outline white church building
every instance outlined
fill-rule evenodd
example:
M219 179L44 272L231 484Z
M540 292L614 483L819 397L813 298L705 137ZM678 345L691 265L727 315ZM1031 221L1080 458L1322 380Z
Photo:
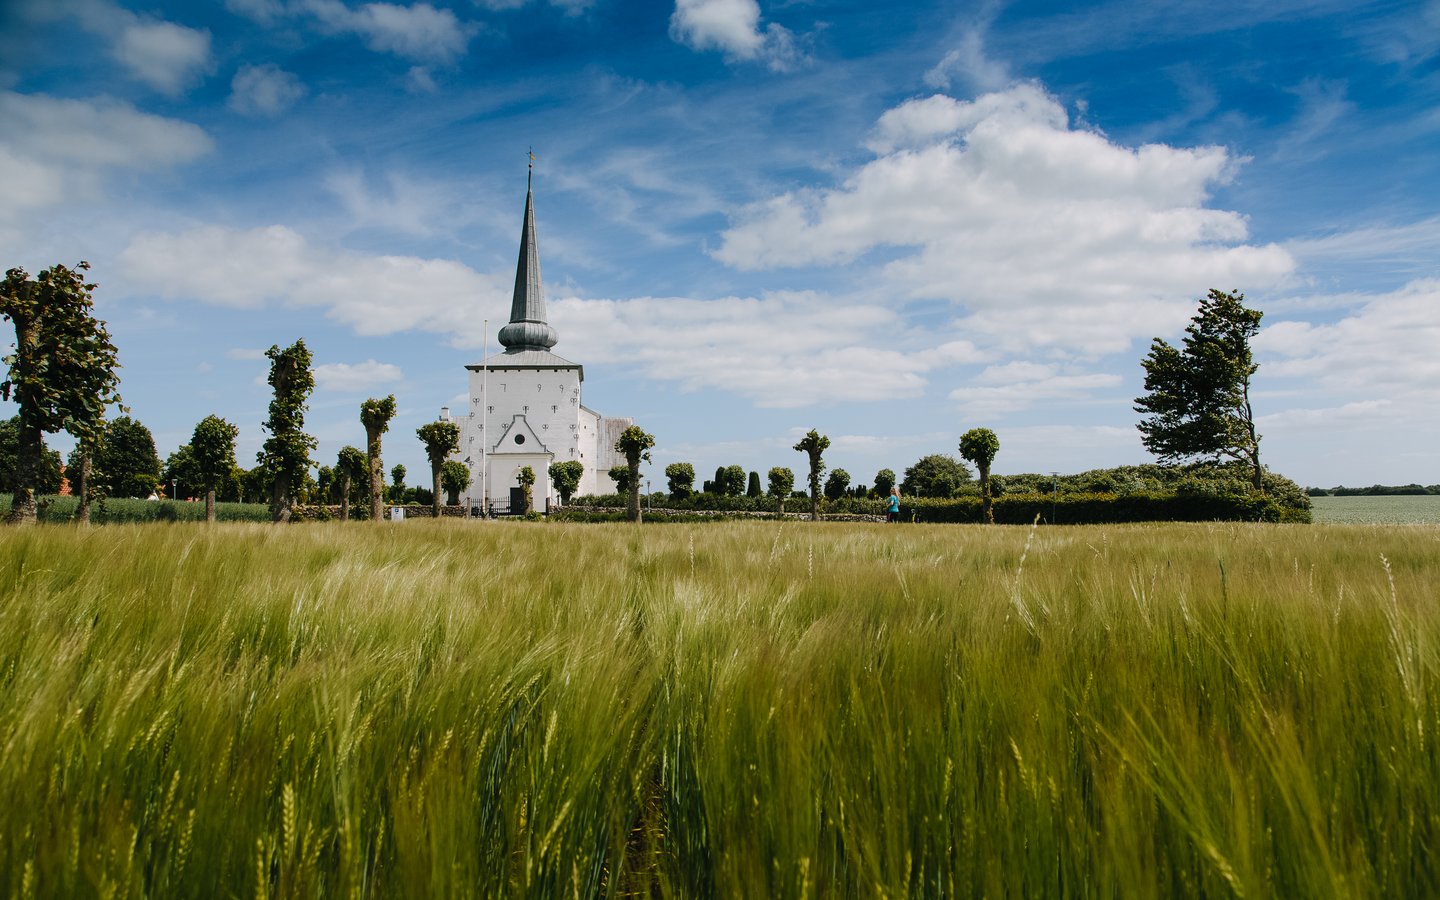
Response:
M533 469L532 509L543 510L560 499L549 475L550 464L576 459L585 465L577 495L615 492L616 486L607 473L612 466L625 464L624 456L614 450L615 441L634 419L606 417L584 406L582 398L583 366L552 353L559 335L547 321L533 211L533 162L525 206L510 320L497 335L504 351L465 367L469 372L469 413L456 419L461 430L460 447L455 456L469 467L472 481L466 502L469 509L511 509L512 491L523 466Z

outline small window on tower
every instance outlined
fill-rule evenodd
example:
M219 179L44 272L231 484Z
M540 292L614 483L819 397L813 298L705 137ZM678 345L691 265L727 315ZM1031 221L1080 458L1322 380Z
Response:
M521 445L525 443L525 436L522 434L516 434L514 438L514 444Z

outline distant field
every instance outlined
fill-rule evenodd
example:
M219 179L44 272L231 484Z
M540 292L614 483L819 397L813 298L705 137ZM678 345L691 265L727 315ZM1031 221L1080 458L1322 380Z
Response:
M1347 524L1440 524L1440 495L1414 495L1410 496L1357 496L1335 497L1324 496L1312 498L1314 523Z

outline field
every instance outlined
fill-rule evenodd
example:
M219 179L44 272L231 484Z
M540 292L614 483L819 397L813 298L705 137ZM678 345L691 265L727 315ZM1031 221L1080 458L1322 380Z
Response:
M1440 495L1401 495L1397 496L1322 496L1312 498L1314 522L1358 524L1440 524Z
M10 896L821 897L1089 896L1422 897L1440 893L1440 529L1226 524L1068 528L740 523L657 527L408 521L402 524L45 526L0 532L0 891Z

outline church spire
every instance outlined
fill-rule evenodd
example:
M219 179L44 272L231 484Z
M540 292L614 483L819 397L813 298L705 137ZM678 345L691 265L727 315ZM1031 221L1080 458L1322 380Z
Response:
M499 340L509 353L530 350L547 351L558 342L557 331L547 323L533 212L533 166L535 157L532 151L529 155L529 171L527 175L527 192L510 321L499 333Z

